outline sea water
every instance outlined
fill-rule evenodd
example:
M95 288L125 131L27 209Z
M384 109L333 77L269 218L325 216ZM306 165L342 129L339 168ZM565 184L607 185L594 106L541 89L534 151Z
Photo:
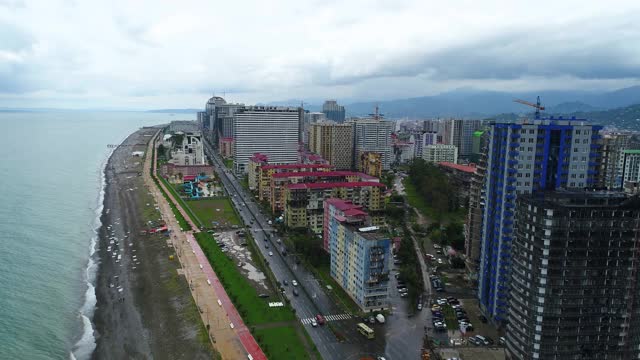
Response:
M195 116L190 114L173 116L169 114L134 112L0 112L0 217L0 359L87 359L96 346L91 322L96 302L94 283L98 264L95 249L104 193L104 168L109 155L114 150L109 145L118 144L139 127L167 123L175 118L192 120Z

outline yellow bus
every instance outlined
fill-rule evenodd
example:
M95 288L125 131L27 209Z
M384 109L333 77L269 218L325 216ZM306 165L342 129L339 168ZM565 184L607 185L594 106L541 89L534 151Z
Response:
M374 330L367 326L366 324L362 323L358 323L357 325L357 329L361 334L365 336L369 339L373 339L374 337Z

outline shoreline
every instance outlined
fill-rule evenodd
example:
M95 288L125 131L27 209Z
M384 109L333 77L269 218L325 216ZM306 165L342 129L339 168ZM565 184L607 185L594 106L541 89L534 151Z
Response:
M89 356L93 359L132 358L182 358L187 359L212 358L212 349L199 338L201 324L199 317L192 317L195 307L189 293L187 283L178 276L178 265L168 257L176 252L167 244L167 237L163 235L140 235L140 231L148 228L147 221L158 221L160 212L154 211L154 202L140 175L145 158L131 156L132 151L145 151L155 128L141 128L128 136L110 155L104 170L104 195L95 251L97 270L95 277L96 304L92 320L95 349Z

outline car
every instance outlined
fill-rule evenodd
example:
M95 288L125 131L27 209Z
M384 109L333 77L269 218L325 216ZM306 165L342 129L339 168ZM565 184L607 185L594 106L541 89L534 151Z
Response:
M421 311L423 307L422 303L418 303L417 307L418 311Z
M399 294L400 293L404 293L408 292L408 289L406 288L402 288L398 289Z
M318 325L318 321L317 323L316 319L312 319L311 322L312 327L317 327Z
M474 337L474 336L470 337L469 336L468 341L469 343L476 346L480 346L481 344L481 342Z
M291 280L291 282L293 286L297 286L298 284L296 280Z
M480 343L480 345L486 345L486 346L490 345L490 343L486 337L480 335L476 335L475 337Z
M499 344L504 346L506 344L506 340L505 337L500 337L499 340Z
M288 286L288 282L285 278L285 280L283 280L283 285Z
M403 298L408 297L408 293L404 292L406 293L401 293L400 296L401 297Z
M260 298L267 298L270 296L267 294L262 293L258 295Z
M277 239L276 241L277 243L281 243L281 239Z
M386 358L382 356L377 356L376 360L386 360Z
M269 254L269 256L273 256L273 253L271 251L267 254Z
M299 293L297 289L293 289L293 295L295 296L299 296Z
M441 299L437 299L436 302L439 305L445 305L447 304L447 300L445 299L439 298Z
M324 325L325 323L325 319L321 314L317 314L315 318L315 319L319 325Z

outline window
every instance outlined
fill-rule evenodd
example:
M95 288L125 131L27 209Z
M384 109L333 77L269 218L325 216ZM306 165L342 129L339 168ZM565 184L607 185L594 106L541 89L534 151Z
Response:
M575 134L579 135L581 132L581 130L577 129L575 130Z

